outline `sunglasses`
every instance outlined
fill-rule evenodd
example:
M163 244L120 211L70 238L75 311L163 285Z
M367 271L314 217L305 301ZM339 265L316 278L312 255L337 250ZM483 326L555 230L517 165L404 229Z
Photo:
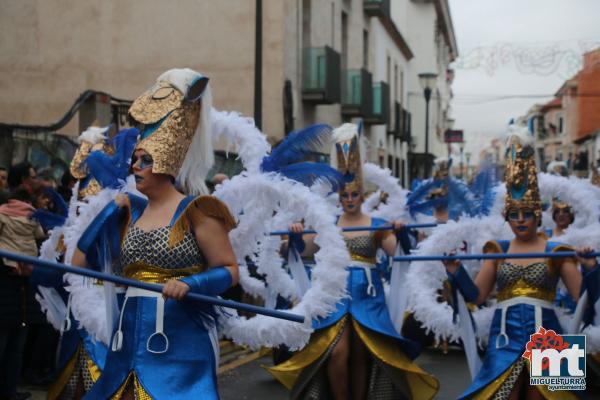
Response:
M507 219L510 221L514 221L525 220L525 221L534 219L535 217L535 212L532 210L524 209L526 210L509 210L507 214Z
M140 157L138 157L134 155L132 158L132 167L139 161L138 169L145 169L153 166L153 160L152 156L145 154Z
M345 192L340 195L341 199L346 200L351 199L355 199L359 197L361 193L357 192L353 192L349 193Z

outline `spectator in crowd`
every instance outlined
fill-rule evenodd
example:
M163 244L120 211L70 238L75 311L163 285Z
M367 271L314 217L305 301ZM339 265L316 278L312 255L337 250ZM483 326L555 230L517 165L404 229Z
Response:
M27 162L22 162L13 166L9 169L8 178L8 184L11 191L19 187L23 187L31 195L38 185L37 179L37 175L35 170L31 164Z
M61 184L57 190L66 202L69 203L72 195L73 188L77 181L70 173L69 169L66 169L61 179Z
M53 188L53 189L57 187L56 181L54 176L54 172L53 168L49 167L45 168L44 168L37 173L37 179L39 183L42 187L49 188Z
M0 190L6 190L8 187L8 172L6 168L2 166L0 166Z
M8 200L8 194L9 196L8 187L8 172L6 168L1 166L0 167L0 205L6 203Z
M27 277L31 272L31 266L5 259L0 258L0 399L25 399L30 397L30 393L18 393L17 388L23 360L23 354L31 310L39 309L29 286ZM41 240L44 236L43 230L38 223L28 218L35 209L32 205L32 197L23 183L12 192L7 203L0 206L0 249L31 256L37 256L38 252L36 240ZM30 173L24 181L32 178Z

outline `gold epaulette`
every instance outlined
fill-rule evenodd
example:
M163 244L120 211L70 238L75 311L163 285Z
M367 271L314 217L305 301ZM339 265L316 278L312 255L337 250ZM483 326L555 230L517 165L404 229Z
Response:
M185 233L190 230L190 222L194 224L199 222L206 217L214 218L220 221L225 227L228 232L234 228L236 223L234 218L225 204L217 198L212 196L202 195L190 202L178 218L171 230L169 237L169 246L173 247L183 240Z

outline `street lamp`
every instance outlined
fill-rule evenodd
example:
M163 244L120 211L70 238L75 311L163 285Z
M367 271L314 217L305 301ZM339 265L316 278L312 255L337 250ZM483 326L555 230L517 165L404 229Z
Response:
M429 150L429 103L431 96L431 94L436 85L437 79L437 74L433 73L422 73L418 75L421 87L423 88L426 104L425 127L425 155L426 159L425 172L425 177L428 178L430 169Z
M466 162L466 179L465 179L468 183L469 177L469 169L471 153L470 152L466 152L465 154Z
M464 145L464 141L460 143L459 142L460 152L460 179L463 179L464 175L466 178L467 174L465 172L463 175L463 157Z
M450 160L451 156L452 149L451 148L451 142L447 140L447 134L452 130L454 126L455 120L451 118L447 118L446 121L446 125L445 136L444 138L447 142L448 159Z

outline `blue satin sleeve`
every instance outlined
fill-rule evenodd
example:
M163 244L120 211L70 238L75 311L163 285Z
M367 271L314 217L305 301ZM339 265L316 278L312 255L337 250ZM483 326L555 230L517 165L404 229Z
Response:
M302 234L294 233L290 233L289 238L289 247L292 248L296 249L299 255L300 254L305 251L305 243Z
M479 294L479 290L470 277L466 271L462 263L455 273L447 273L450 282L454 291L459 290L467 302L475 302L477 299Z
M119 207L114 200L105 206L103 210L96 216L86 229L80 238L77 244L78 249L86 255L86 260L88 267L101 271L106 261L110 262L120 255L121 236L117 233L121 231L121 224L124 222L127 215L128 209L124 207ZM148 201L138 196L128 194L131 206L129 210L132 220L136 220L142 213Z
M34 268L30 277L29 276L29 281L30 285L35 286L53 287L55 288L63 286L63 272L57 271L53 269L47 268Z
M584 272L583 276L581 293L587 290L588 296L588 305L585 310L583 318L584 323L586 326L592 323L595 317L595 309L594 305L600 300L600 265L597 263L593 270Z
M201 273L179 279L190 287L190 291L198 294L217 295L225 291L231 287L232 281L232 275L226 267L215 267Z
M403 228L396 232L396 234L397 240L403 251L405 255L406 255L410 254L413 247L410 238L409 234L409 230L407 228L403 227Z

